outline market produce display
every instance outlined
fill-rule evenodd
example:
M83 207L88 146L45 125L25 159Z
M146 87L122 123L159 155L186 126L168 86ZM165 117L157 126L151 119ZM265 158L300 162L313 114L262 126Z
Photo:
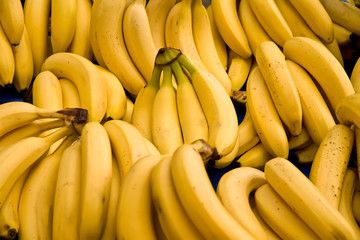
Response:
M0 101L0 182L0 239L209 239L331 239L360 240L360 3L352 0L215 0L209 1L193 0L0 0ZM215 182L211 175L216 172L219 179ZM300 170L307 166L308 174Z

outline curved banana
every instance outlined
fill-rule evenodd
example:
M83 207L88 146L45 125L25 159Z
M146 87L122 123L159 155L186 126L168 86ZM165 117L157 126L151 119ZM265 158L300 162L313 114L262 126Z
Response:
M104 228L110 194L112 173L112 151L109 138L105 127L98 122L87 122L83 128L81 136L81 174L80 197L79 238L82 239L99 239Z
M324 92L330 103L333 110L335 110L340 100L346 96L354 93L354 89L345 70L336 58L324 45L319 43L312 39L304 37L294 37L285 42L283 50L286 58L297 63L310 73L318 83Z
M312 78L306 70L295 62L290 60L286 60L286 64L292 76L294 82L296 86L300 98L303 115L303 124L306 129L312 140L315 144L319 145L329 130L336 124L333 116L327 104L317 86Z
M321 239L356 239L356 235L351 226L338 210L332 207L328 201L311 181L293 164L289 160L279 157L272 159L266 163L264 171L266 179L270 185L280 196Z
M202 61L210 73L212 73L221 83L230 96L231 95L232 85L231 81L226 71L223 67L215 46L209 19L206 9L201 0L193 0L191 5L192 19L192 28L195 45L198 52Z
M62 155L66 148L70 146L77 136L73 136L70 136L63 140L53 153L39 160L31 169L22 190L19 205L19 219L20 221L19 238L24 239L52 239L52 220L53 212L54 196L57 178L57 174Z
M91 19L94 29L93 29L97 45L104 63L108 69L116 75L121 82L123 86L130 94L137 95L140 90L146 83L146 82L134 64L130 57L124 41L122 21L119 19L123 19L124 15L126 2L122 0L111 1L103 0L98 0L93 3L92 12L92 19ZM97 50L94 50L95 56Z
M318 145L317 145L314 143L311 144L303 148L295 150L294 155L295 155L296 163L302 165L307 165L312 164L313 161L318 150Z
M259 214L270 227L278 234L280 238L285 239L321 239L316 234L298 215L279 195L267 182L261 186L255 191L255 204Z
M154 210L151 193L150 182L151 174L152 170L158 163L163 156L161 155L148 155L138 160L130 169L128 174L123 180L121 189L119 195L116 223L117 239L157 239L154 225L153 214Z
M254 14L258 20L261 25L272 40L278 45L282 47L284 45L285 41L294 36L289 26L284 17L280 11L274 0L248 0L251 8Z
M18 45L20 42L22 37L25 24L24 17L24 13L22 5L22 1L18 0L4 0L0 1L0 22L3 29L11 45Z
M263 171L250 167L242 167L238 168L235 168L229 171L222 175L218 183L216 190L218 196L225 207L241 225L247 229L256 239L267 239L265 232L255 216L252 211L249 201L249 195L261 186L266 183L266 180Z
M360 127L360 115L359 106L358 108L360 101L360 93L355 93L345 97L340 101L335 110L336 116L339 121L344 124L350 126L354 124L358 127Z
M97 21L98 15L102 12L97 10L99 10L97 6L94 7L94 1L92 1L92 4L90 21L89 38L91 47L93 54L93 58L94 62L98 64L103 67L106 67L106 65L103 58L102 57L100 49L100 46L98 42L97 29L98 19Z
M203 239L203 237L188 215L183 207L175 190L170 170L170 166L172 159L171 154L163 157L157 165L153 169L151 173L151 180L150 178L151 188L152 200L161 226L167 239Z
M302 108L298 91L294 82L292 75L287 66L284 55L278 46L272 41L267 41L259 44L255 56L256 61L265 81L273 102L282 121L292 135L296 136L301 133L302 125Z
M247 91L247 102L253 124L255 129L262 144L269 153L274 156L281 156L287 159L289 152L289 147L287 135L285 129L277 111L265 82L264 78L258 66L253 69L248 78L246 87Z
M215 21L219 32L225 42L227 46L239 55L244 58L249 58L252 54L247 37L244 30L239 18L235 0L212 0L211 3Z
M79 92L77 88L74 83L70 80L65 78L60 78L58 79L61 87L62 96L63 104L63 108L81 108L81 104L80 99Z
M270 159L274 157L265 149L264 145L260 142L254 146L247 151L242 154L236 161L239 165L241 167L251 167L263 170L266 162L270 160Z
M52 55L47 58L42 66L42 71L48 70L54 73L59 78L66 78L72 81L76 86L79 92L81 103L81 107L87 109L89 113L89 121L101 121L105 115L107 106L107 99L106 86L99 76L100 76L99 72L95 65L89 60L77 54L66 52L60 52Z
M312 140L306 127L303 126L300 134L296 136L290 135L288 136L289 144L289 149L292 150L300 149L305 147L313 143L313 140Z
M13 80L15 72L15 61L13 51L11 45L4 32L0 24L0 50L2 54L0 56L0 86L3 87L10 85L10 87L13 83Z
M360 94L360 56L356 61L351 72L350 76L350 80L354 88L355 92L359 92Z
M230 79L231 83L231 91L238 91L243 88L247 79L253 60L252 56L246 59L235 53L233 50L229 49L229 65L227 73Z
M122 120L112 120L105 122L104 127L106 130L110 139L112 151L118 162L120 173L121 179L124 179L128 173L132 165L141 158L145 156L149 155L149 151L145 142L144 138L138 130L134 126L129 123Z
M80 215L80 195L81 173L81 141L79 137L64 151L59 164L55 188L53 209L52 228L52 239L56 240L65 239L71 240L72 239L78 239L78 234Z
M73 40L76 26L77 19L77 15L78 1L76 0L70 0L66 1L58 0L51 0L51 11L50 30L51 44L53 53L61 52L65 52L68 48Z

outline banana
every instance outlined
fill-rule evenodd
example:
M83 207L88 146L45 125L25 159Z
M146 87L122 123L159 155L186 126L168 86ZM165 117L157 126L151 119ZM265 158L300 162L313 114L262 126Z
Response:
M284 54L282 52L278 46L272 41L267 41L259 44L255 56L256 61L262 74L270 93L272 100L281 119L291 134L295 136L301 133L302 125L302 109L299 94L290 71L287 66Z
M305 147L309 145L313 142L306 127L302 127L302 130L300 134L296 136L290 135L288 137L289 145L289 149L292 150L300 149Z
M246 87L247 91L247 100L248 108L250 112L253 125L264 148L273 156L281 156L287 159L289 152L289 145L287 136L285 129L277 111L265 82L264 78L258 66L253 69L248 78Z
M354 88L355 92L359 92L360 94L360 57L356 60L355 64L352 69L350 75L350 80Z
M300 149L296 149L294 152L295 157L296 161L297 164L304 165L312 164L313 161L318 150L318 145L314 144L316 143L311 143L311 144L305 147Z
M266 162L270 160L270 159L274 157L265 149L264 145L260 142L254 146L247 151L242 154L236 161L240 166L241 167L251 167L263 170Z
M41 71L42 64L48 56L48 49L51 45L50 40L48 44L48 30L51 4L50 0L25 0L24 3L24 19L26 28L29 36L33 59L34 69L34 77Z
M228 68L228 59L227 46L220 33L219 32L218 28L215 21L214 14L213 12L211 2L206 9L210 24L212 35L217 52L222 64L224 69L227 70Z
M17 45L20 43L23 33L25 24L24 17L24 13L22 5L22 2L19 0L4 0L0 1L0 22L3 29L11 45Z
M267 239L266 234L256 217L253 213L249 202L249 198L250 194L254 192L261 186L266 183L266 180L263 171L250 167L241 167L239 168L235 168L229 171L222 175L217 185L216 192L225 207L241 225L245 227L256 239Z
M80 108L81 106L80 98L78 89L76 87L72 81L68 79L64 78L60 78L58 79L61 87L62 96L63 104L63 108Z
M191 63L187 57L182 53L178 58L179 64L183 66L189 73L193 85L208 123L209 129L209 133L208 142L210 146L215 147L220 155L224 156L231 152L236 142L238 123L236 112L233 104L229 96L220 83L213 75L206 71L201 70Z
M326 102L320 92L314 81L307 71L302 67L298 64L290 60L286 60L286 64L291 74L297 89L300 98L303 115L303 124L305 129L306 129L312 140L318 146L329 130L336 124L333 116Z
M140 90L135 100L134 105L133 111L132 113L131 124L135 126L144 137L145 138L153 143L151 128L152 111L152 107L156 94L159 89L160 85L160 81L162 70L160 66L155 65L153 70L152 77L148 83Z
M22 190L19 205L19 221L20 225L19 234L19 238L24 239L52 239L52 222L54 199L55 190L59 165L63 152L75 140L77 136L73 135L66 138L54 152L38 161L31 169Z
M261 186L255 191L255 202L256 208L261 216L264 220L277 234L280 238L285 239L321 239L316 234L294 211L279 195L267 182Z
M77 15L78 1L76 0L70 0L66 1L58 0L51 0L51 25L50 30L51 44L53 52L54 53L67 51L68 47L69 47L74 37L77 19Z
M27 91L31 84L33 79L34 66L33 61L33 55L31 47L30 40L26 26L24 28L23 35L20 42L18 46L12 46L15 68L14 73L13 84L15 88L20 94L24 94Z
M240 20L245 32L251 49L253 53L255 53L259 44L262 42L267 41L271 41L270 37L261 24L255 15L249 4L249 0L244 0L239 2L238 13Z
M252 54L247 36L241 23L238 14L235 0L212 0L211 3L215 21L218 30L222 38L228 47L239 55L244 58L249 58Z
M167 16L170 11L171 8L175 5L176 1L177 0L170 0L166 1L160 0L151 0L147 1L146 7L145 7L150 27L151 33L152 38L156 48L158 50L162 48L166 47L165 38L165 27Z
M195 45L198 52L202 61L210 73L212 73L221 83L230 96L231 95L232 83L226 71L223 67L215 46L209 19L206 9L201 0L194 0L191 5L192 19L192 28Z
M121 119L122 120L127 121L125 122L131 123L132 121L132 116L134 107L134 103L132 99L131 98L127 96L126 101L126 111Z
M121 83L115 74L114 74L108 70L98 65L94 65L99 69L100 75L101 75L105 85L107 94L107 106L105 118L108 119L121 119L125 113L126 109L126 94L124 89Z
M203 110L201 106L198 98L192 84L186 76L178 62L174 61L171 65L172 71L176 79L177 84L176 97L176 101L181 129L184 141L184 143L190 143L198 139L202 139L208 142L208 124Z
M265 0L267 1L259 0L248 0L251 8L254 14L258 20L261 25L272 40L279 46L283 47L285 41L294 36L289 26L284 17L280 11L274 0Z
M81 139L81 174L80 197L80 206L79 235L79 239L99 239L103 230L107 213L109 199L111 186L112 172L112 151L109 138L105 127L98 122L87 122L82 130Z
M45 61L42 67L42 71L48 70L54 73L59 78L66 78L72 81L78 89L81 102L81 107L87 109L89 113L89 121L101 121L105 115L107 106L107 97L106 86L101 80L99 72L95 65L89 60L77 54L66 52L59 52L48 57Z
M337 124L330 129L323 139L319 146L311 167L309 177L310 181L316 186L323 195L335 209L338 209L341 195L345 170L347 169L354 143L354 138L355 138L353 130L346 126L341 124Z
M266 163L264 171L267 180L269 184L280 196L297 214L321 239L357 239L355 233L350 225L337 209L335 209L321 193L315 185L293 164L289 160L279 157L272 159Z
M153 101L152 111L151 126L153 142L156 147L157 147L161 154L170 154L182 144L183 144L183 139L179 117L176 96L176 92L173 86L172 79L172 73L171 66L167 65L163 67L163 80L161 85Z
M243 226L239 224L221 202L214 189L207 174L200 151L191 144L183 144L173 153L170 165L171 173L176 192L179 197L181 203L189 217L206 240L207 239L255 239Z
M12 85L15 72L15 61L13 52L12 47L3 30L0 24L0 50L2 54L0 56L0 87L4 87L8 85Z
M334 29L334 37L338 43L341 48L345 47L350 46L353 40L352 41L352 36L354 35L352 32L340 25L335 23L333 23Z
M94 29L93 29L97 45L104 63L108 69L116 75L124 87L130 94L137 95L140 90L146 83L143 77L138 70L130 57L124 41L122 21L119 19L123 19L124 15L126 2L122 0L111 1L103 0L98 0L94 2L92 9L92 19L91 19ZM96 50L93 51L96 55Z
M155 58L157 53L157 49L152 38L152 35L149 22L143 1L144 0L133 0L130 5L126 9L123 18L123 32L125 44L131 58L134 63L139 71L142 75L146 82L150 81L153 69Z
M358 106L359 106L360 98L360 93L355 93L350 95L343 98L339 103L335 111L337 119L342 123L349 126L353 124L354 124L358 127L360 127L360 117L359 119L360 114Z
M154 209L151 195L150 180L152 170L158 163L163 156L161 155L148 155L138 160L131 168L126 176L123 180L119 195L116 222L117 239L157 239L154 223L153 216Z
M48 71L43 71L37 75L33 82L32 87L32 94L33 104L38 107L44 109L55 110L59 110L63 109L62 89L58 79L56 75L50 71L46 70Z
M91 47L90 36L90 26L91 16L92 0L77 0L76 16L76 20L75 29L74 35L68 49L69 52L75 53L84 57L90 60L94 59L93 58L93 51Z
M149 151L145 142L144 138L138 130L134 126L129 123L122 120L111 120L104 123L104 127L108 134L110 139L112 151L118 162L121 179L124 179L128 173L132 165L141 158L145 156L149 155Z
M334 110L341 99L348 95L354 93L354 89L345 70L339 62L325 46L312 39L304 37L294 37L285 42L283 51L287 60L288 59L294 61L308 71L321 87L329 101L333 110Z
M170 170L170 166L172 159L171 154L163 157L153 169L151 173L151 180L150 178L152 201L159 220L160 225L167 239L204 239L197 228L189 217L182 205L175 189Z
M320 0L321 3L333 22L338 24L342 26L359 36L360 34L360 28L359 24L360 10L358 7L351 3L347 3L343 1L331 0Z
M79 220L80 214L79 210L80 208L80 195L81 173L81 139L78 138L66 149L64 151L60 161L58 171L55 188L53 208L52 229L52 239L56 240L59 239L78 239Z
M229 49L229 65L227 73L230 79L231 83L231 92L238 91L244 86L248 76L253 59L252 57L248 58L247 59L243 58L234 52L233 50Z

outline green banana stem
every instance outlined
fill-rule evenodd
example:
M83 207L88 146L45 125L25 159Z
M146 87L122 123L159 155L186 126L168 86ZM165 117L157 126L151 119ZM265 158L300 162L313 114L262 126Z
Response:
M177 60L181 66L182 65L190 74L190 75L194 75L192 74L198 71L198 70L194 64L190 61L188 57L183 54L181 54L177 59Z
M177 61L175 61L171 63L171 68L174 74L177 84L179 85L188 81L188 80L180 65Z
M170 64L177 59L177 57L181 55L181 51L178 49L172 48L170 47L160 48L155 59L155 65L166 65Z
M155 64L153 70L152 75L150 80L145 87L147 86L151 86L152 87L155 89L159 89L160 85L160 81L162 69L161 66Z
M172 78L172 72L171 67L170 65L167 65L163 66L163 77L162 86L169 86L173 87Z

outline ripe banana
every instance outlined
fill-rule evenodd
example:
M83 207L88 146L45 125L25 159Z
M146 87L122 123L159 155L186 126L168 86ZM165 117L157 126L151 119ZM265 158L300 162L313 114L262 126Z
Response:
M15 46L19 44L21 40L22 37L25 24L24 23L24 13L22 5L22 2L19 0L1 0L0 3L0 22L6 36L11 44Z
M248 78L246 87L247 91L247 102L253 124L260 140L266 150L273 156L281 156L287 159L289 152L289 147L287 135L285 129L277 111L265 82L264 78L258 66L253 69Z
M229 49L229 58L228 62L229 62L228 72L227 72L231 82L231 91L238 91L243 88L247 79L253 60L252 56L246 59L235 53L233 50Z
M15 72L15 61L13 51L11 45L4 32L0 24L0 50L2 54L0 56L0 87L4 87L8 85L12 85ZM2 1L5 2L4 0Z
M101 80L99 72L95 65L89 60L77 54L66 52L60 52L52 55L47 58L42 66L42 71L48 70L54 73L59 78L66 78L72 81L76 86L79 92L81 103L81 107L88 110L89 114L89 121L101 121L105 115L107 106L107 97L106 86Z
M290 135L288 137L289 145L289 149L292 150L300 149L305 147L309 145L313 142L306 127L303 126L300 134L296 136Z
M251 193L255 192L259 187L266 183L266 180L263 171L250 167L242 167L238 168L235 168L229 171L222 175L217 185L216 192L220 199L222 203L225 207L240 224L252 234L254 238L259 239L267 239L266 234L256 217L252 211L249 201L249 197Z
M83 128L81 136L81 175L80 198L80 206L79 235L79 239L99 239L103 230L107 212L111 186L112 170L112 151L109 138L105 127L98 122L87 122Z
M175 189L184 208L188 215L205 239L255 239L243 226L239 224L221 202L217 196L215 191L206 172L203 160L199 151L190 144L183 144L173 153L170 165L171 173L175 188Z
M316 143L311 143L311 144L303 148L295 150L294 155L295 155L296 163L300 165L307 165L312 164L318 150L318 145L314 144Z
M354 124L358 127L360 127L360 117L359 119L360 114L359 107L358 108L360 101L360 93L355 93L345 97L340 101L335 110L336 116L339 121L344 124L349 126L353 124Z
M148 155L138 160L131 168L126 176L123 180L119 195L116 223L117 235L117 239L157 239L154 225L153 214L154 210L151 193L150 182L151 174L152 170L158 163L163 156L161 155Z
M81 108L81 104L80 99L79 92L77 88L71 80L64 78L60 78L58 79L61 87L62 96L63 104L63 108Z
M269 184L280 196L321 239L356 239L355 233L350 225L337 209L333 208L328 201L311 181L294 165L289 160L279 157L272 159L266 163L264 171L267 180Z
M263 170L266 162L270 160L270 159L274 157L265 149L264 145L260 142L254 146L240 156L236 161L240 166L241 167L251 167Z
M356 61L355 65L354 65L352 70L350 74L350 79L355 91L360 93L360 56Z
M256 208L261 216L264 220L277 234L280 238L285 239L321 239L316 234L279 195L267 182L261 186L255 191L255 202Z
M225 42L227 46L243 58L249 58L252 54L247 37L244 30L239 18L237 10L236 1L234 0L212 0L211 3L215 21L216 25L221 36Z
M285 42L283 50L286 58L295 62L296 62L311 74L321 87L329 101L333 110L335 110L340 100L346 96L354 93L354 89L343 67L326 47L312 39L304 37L294 37Z

